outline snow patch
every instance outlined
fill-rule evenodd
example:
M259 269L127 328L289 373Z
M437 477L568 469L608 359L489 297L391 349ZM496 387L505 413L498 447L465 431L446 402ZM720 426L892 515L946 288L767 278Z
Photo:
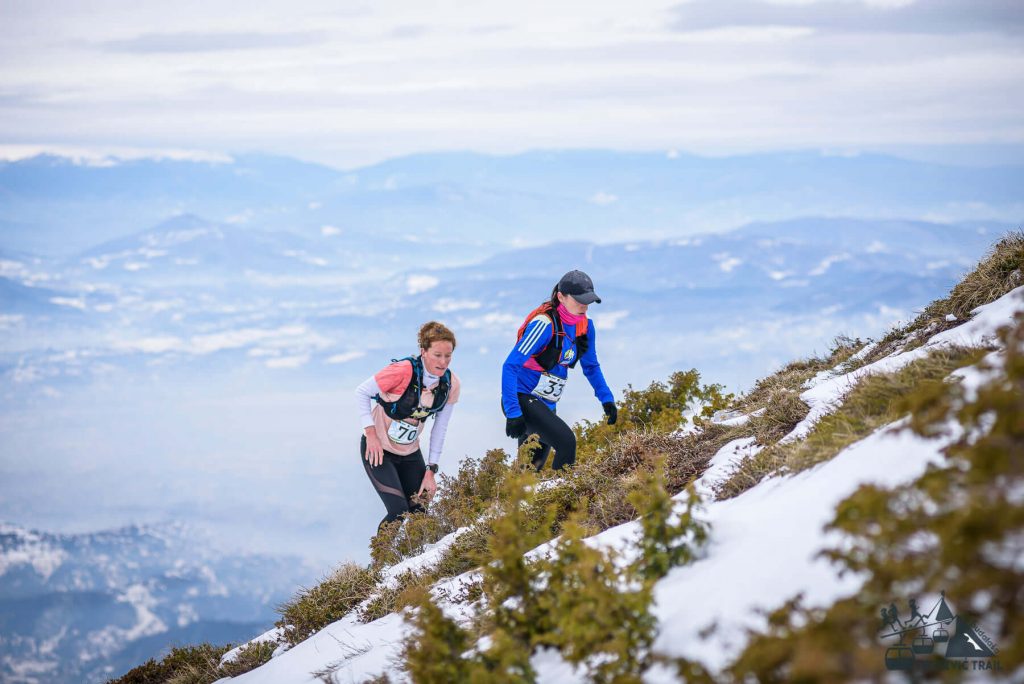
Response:
M762 450L762 446L756 444L756 437L748 437L731 441L722 447L710 460L708 467L695 484L696 491L706 500L713 498L715 486L728 478L729 474L744 460L755 455Z

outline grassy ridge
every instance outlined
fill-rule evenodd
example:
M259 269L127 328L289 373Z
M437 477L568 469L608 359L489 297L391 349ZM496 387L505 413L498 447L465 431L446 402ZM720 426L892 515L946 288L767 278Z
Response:
M667 383L654 383L642 390L626 389L617 426L585 421L577 425L578 466L562 474L545 474L556 482L525 496L509 484L519 479L528 454L513 457L499 448L463 462L455 476L442 475L438 496L428 511L386 528L373 540L371 566L344 565L314 588L304 589L280 609L286 642L295 644L358 607L361 620L370 621L404 608L419 607L421 631L468 644L484 632L505 646L475 664L490 676L517 671L528 679L522 651L536 646L531 635L499 623L468 637L444 621L423 597L436 581L490 564L509 550L498 542L503 538L503 521L495 512L510 512L510 501L525 518L542 524L519 534L533 545L563 535L563 543L571 545L584 530L588 535L638 517L646 506L634 494L664 466L661 485L668 497L681 491L705 470L711 457L732 440L753 436L763 450L740 463L715 493L720 497L736 496L769 475L800 470L829 459L850 444L906 414L926 415L927 396L942 395L950 386L944 380L953 369L979 361L980 350L948 350L932 354L892 374L870 376L860 381L836 412L820 420L806 440L778 444L808 412L799 395L807 381L823 371L847 372L890 354L922 344L927 337L964 321L971 310L1023 284L1024 235L1015 232L998 243L988 257L944 298L932 303L909 325L892 331L870 349L860 340L838 338L828 355L791 363L773 375L759 381L749 393L736 399L716 385L702 385L697 370L674 374ZM174 651L160 663L152 661L115 681L119 683L192 682L202 684L239 673L210 665L226 650L206 645ZM380 583L381 569L421 553L424 547L461 528L468 528L442 555L438 564L405 574L395 586ZM735 677L747 672L776 681L762 651L777 638L798 639L800 630L792 625L752 637L750 649L732 666ZM484 582L453 601L474 602L499 597L501 589ZM708 420L716 412L725 408L751 417L745 424L729 427ZM698 429L685 435L678 432L683 409L698 405ZM699 664L675 661L680 672L697 681L706 676ZM266 647L247 653L240 669L270 657ZM565 571L596 592L596 579L577 568ZM570 660L587 637L578 642L556 644ZM622 655L628 662L650 664L649 654ZM832 618L844 626L851 617L839 608ZM809 625L821 624L819 613L804 613ZM575 625L560 625L559 631L576 634ZM418 655L406 650L411 672ZM782 624L781 613L773 615L772 630ZM519 577L519 597L529 593ZM788 606L799 615L799 600Z

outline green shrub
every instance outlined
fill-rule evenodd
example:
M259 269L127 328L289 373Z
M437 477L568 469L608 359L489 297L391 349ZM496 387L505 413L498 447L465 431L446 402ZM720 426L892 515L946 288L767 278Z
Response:
M413 635L404 641L402 655L405 667L412 680L420 684L443 684L472 681L471 673L473 666L472 660L462 656L475 644L471 634L445 615L435 602L428 591L422 590L417 594L416 609L410 618Z
M631 385L624 393L624 399L618 403L618 419L615 425L608 425L605 421L593 422L585 420L573 427L577 437L577 461L582 462L606 454L608 446L616 435L632 430L647 430L664 433L674 432L688 421L682 414L686 409L700 407L698 419L708 418L715 412L729 405L733 395L724 394L722 385L701 385L699 372L692 369L685 372L676 372L670 376L668 384L653 382L644 390L634 390Z
M585 664L592 682L640 682L640 674L646 666L650 648L655 635L656 622L650 611L652 584L636 580L630 567L623 568L617 553L610 549L594 548L583 541L590 532L584 525L585 502L581 502L580 510L568 519L550 557L539 563L538 569L544 588L539 594L538 608L544 619L536 625L531 641L534 647L554 647L559 649L564 659L573 664Z
M378 570L384 567L394 565L405 559L419 555L427 545L435 543L455 529L431 512L419 512L408 514L398 520L382 524L377 533L370 541L371 563L373 568Z
M486 555L480 559L484 596L490 609L494 629L503 631L510 639L529 644L531 634L539 618L538 597L530 561L524 555L550 538L554 519L554 510L538 510L532 505L536 490L536 477L529 471L521 471L506 478L499 496L499 505L491 521L491 533L487 540Z
M467 458L462 461L458 472L455 476L441 475L437 495L429 511L443 521L445 528L453 530L474 524L494 499L500 488L502 481L510 469L509 456L503 449L488 450L482 459Z
M435 598L424 589L412 620L413 630L404 647L406 667L415 682L466 681L534 681L529 657L538 648L557 648L567 661L585 667L592 682L640 682L642 673L651 665L656 623L650 611L654 581L676 565L691 561L707 537L707 526L693 517L698 500L692 493L684 505L678 507L665 489L665 454L647 453L627 475L635 482L632 505L642 514L641 559L631 564L621 562L614 550L592 547L583 540L595 531L589 524L589 500L574 495L581 490L579 470L571 471L549 488L538 490L536 476L525 470L507 477L490 518L486 552L480 559L482 579L479 592L483 608L474 631L458 626L435 605ZM528 561L525 554L550 537L559 511L567 511L561 536L544 556ZM489 637L489 644L482 652L471 648L480 636Z
M644 475L628 497L638 511L643 533L640 545L640 555L637 561L637 571L645 580L654 581L666 575L671 568L692 562L708 539L708 525L695 516L702 502L691 485L687 490L687 496L681 511L665 488L665 463L663 458L658 458L652 471Z
M365 568L353 563L345 563L314 587L301 590L292 600L278 608L281 618L276 624L284 630L284 640L293 645L299 643L329 624L340 619L353 610L360 603L372 595L380 578L378 572L371 568Z
M482 565L482 593L487 605L493 608L490 616L482 616L480 628L490 636L490 646L482 652L470 649L478 637L446 616L426 589L420 592L417 607L411 618L412 630L403 645L404 666L414 681L420 684L460 682L521 684L535 681L535 674L529 662L531 625L539 614L531 564L523 555L548 537L553 515L539 521L527 513L536 479L528 470L511 473L504 481L498 495L483 553L475 560Z

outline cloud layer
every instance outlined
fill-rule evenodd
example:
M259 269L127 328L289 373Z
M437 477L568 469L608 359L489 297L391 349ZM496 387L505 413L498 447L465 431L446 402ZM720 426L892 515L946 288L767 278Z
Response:
M348 165L416 151L469 148L504 153L539 147L600 147L728 152L795 147L868 148L888 145L1024 143L1020 112L1024 103L1024 7L1016 0L773 0L606 3L485 2L454 6L389 1L348 7L331 2L253 2L241 13L235 3L191 1L169 5L106 1L88 5L58 0L44 3L4 2L4 40L0 42L0 145L199 149L215 152L257 149Z

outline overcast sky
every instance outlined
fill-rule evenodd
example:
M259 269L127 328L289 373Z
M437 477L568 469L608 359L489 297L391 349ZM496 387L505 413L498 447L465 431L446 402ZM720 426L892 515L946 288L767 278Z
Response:
M906 145L1024 144L1024 3L1020 0L744 0L518 1L433 2L405 0L287 2L192 0L169 2L50 0L0 0L0 153L11 157L42 148L125 153L129 150L262 151L285 154L345 167L412 152L465 149L504 153L537 148L592 147L655 150L675 149L717 154L787 148L870 149Z

